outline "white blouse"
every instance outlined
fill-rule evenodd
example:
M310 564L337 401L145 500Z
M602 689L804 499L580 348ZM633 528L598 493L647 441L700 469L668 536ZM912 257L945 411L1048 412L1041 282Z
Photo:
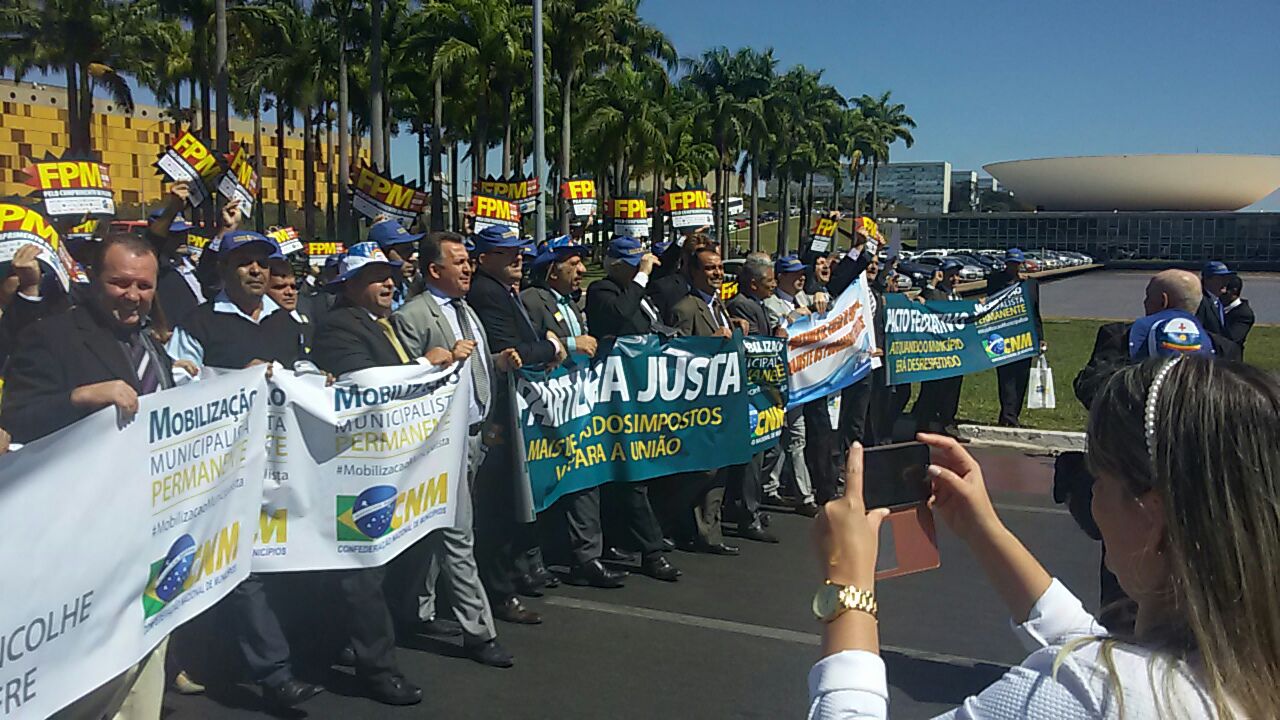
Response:
M1050 720L1120 718L1118 701L1112 686L1112 676L1101 654L1101 642L1084 643L1065 654L1055 674L1054 665L1065 643L1083 636L1106 636L1106 631L1084 609L1079 600L1056 579L1035 604L1027 621L1013 629L1031 653L1025 660L979 694L966 699L961 706L938 717L948 720ZM1198 679L1182 661L1175 664L1145 648L1129 644L1115 644L1112 651L1116 678L1123 694L1124 720L1170 717L1215 718L1212 703ZM888 694L884 663L878 655L863 651L844 651L816 662L809 675L809 720L885 719L888 711Z

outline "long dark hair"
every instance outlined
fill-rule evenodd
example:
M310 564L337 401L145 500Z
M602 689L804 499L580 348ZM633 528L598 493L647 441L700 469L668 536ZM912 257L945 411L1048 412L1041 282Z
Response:
M1168 359L1159 358L1119 371L1106 385L1091 409L1088 437L1089 462L1094 474L1118 478L1135 499L1154 490L1164 502L1171 581L1168 618L1139 643L1197 666L1219 717L1233 718L1233 705L1249 718L1271 717L1280 705L1280 385L1272 374L1240 363L1187 356L1170 368L1152 410L1153 452L1149 454L1144 422L1150 385Z

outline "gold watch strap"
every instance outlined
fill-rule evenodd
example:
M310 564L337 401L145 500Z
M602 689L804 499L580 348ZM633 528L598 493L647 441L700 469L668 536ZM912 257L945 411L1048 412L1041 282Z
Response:
M856 610L865 612L878 619L878 607L874 592L860 589L851 585L847 586L836 585L827 579L826 584L835 585L838 589L838 599L840 607L846 610Z

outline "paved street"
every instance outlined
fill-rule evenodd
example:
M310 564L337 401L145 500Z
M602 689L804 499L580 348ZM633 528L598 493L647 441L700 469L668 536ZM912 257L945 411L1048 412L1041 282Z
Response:
M633 576L624 590L603 590L563 587L529 602L546 616L543 626L500 625L501 641L518 657L515 669L489 669L457 656L456 646L421 638L402 642L398 657L406 673L425 688L425 701L416 708L393 709L355 697L349 677L339 669L305 667L299 673L330 688L288 717L333 718L431 717L438 718L553 718L560 720L611 718L802 718L806 700L806 673L818 654L819 629L808 608L820 578L811 556L807 518L775 512L773 528L784 540L779 546L745 543L740 558L673 553L672 559L686 574L676 585ZM1005 665L1018 662L1024 655L1008 628L1006 613L959 541L940 528L941 569L880 583L881 629L891 688L893 718L931 717L997 678ZM983 456L1003 518L1049 568L1092 605L1097 596L1097 548L1049 498L1051 460L989 451ZM199 698L167 697L168 719L263 717L255 692L240 684ZM330 624L317 620L294 627L299 646L320 647L314 641ZM216 635L187 657L216 653ZM297 601L314 610L316 595Z
M1044 317L1057 317L1117 319L1131 319L1142 313L1142 301L1147 283L1154 272L1132 271L1096 271L1041 284L1041 298ZM1244 286L1243 296L1255 311L1258 323L1280 324L1280 273L1243 273Z

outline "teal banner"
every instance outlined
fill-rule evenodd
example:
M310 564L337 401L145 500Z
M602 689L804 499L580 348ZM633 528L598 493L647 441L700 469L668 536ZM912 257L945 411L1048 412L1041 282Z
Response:
M589 363L568 364L547 372L523 370L516 375L514 399L522 437L522 448L535 510L542 511L564 495L610 482L634 482L685 472L708 470L744 463L777 440L781 427L781 389L777 388L778 363L782 364L781 388L786 388L785 349L774 345L769 338L743 338L737 334L732 339L695 337L661 340L656 336L626 336ZM758 377L763 384L750 383L749 376Z
M1033 321L1035 309L1024 282L1000 291L982 301L967 300L917 302L897 292L886 296L886 358L889 384L902 384L934 380L984 371L1000 365L1035 357L1039 351L1039 340Z

